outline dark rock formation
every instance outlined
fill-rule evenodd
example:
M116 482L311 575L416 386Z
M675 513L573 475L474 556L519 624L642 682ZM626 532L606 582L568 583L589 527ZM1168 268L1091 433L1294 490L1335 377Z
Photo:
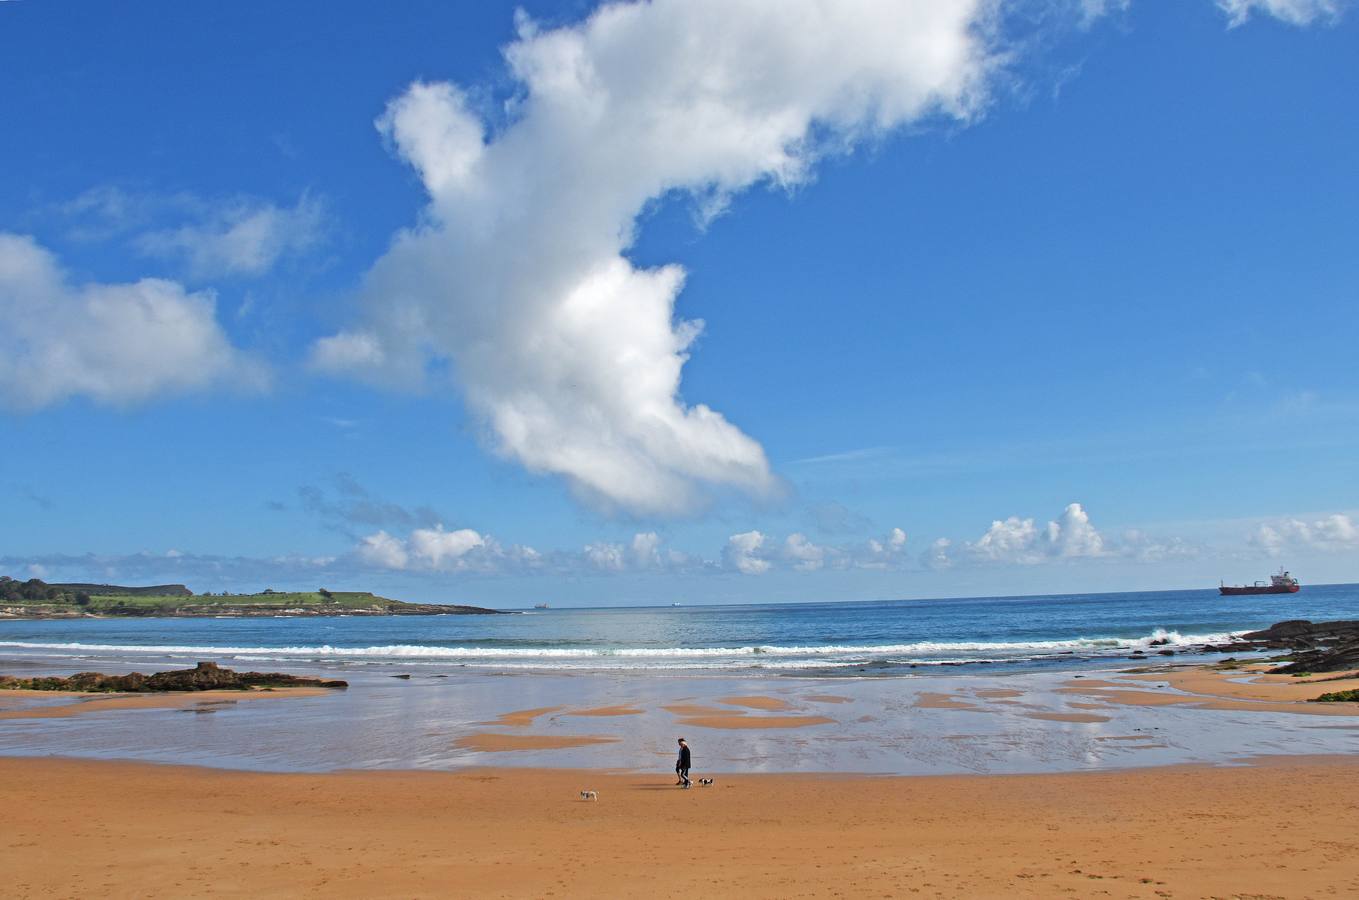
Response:
M280 673L239 672L221 668L215 662L199 662L194 669L165 671L149 675L135 672L124 675L109 675L93 672L78 673L69 677L41 677L28 679L0 676L0 689L84 692L187 692L211 690L248 690L256 688L311 687L347 688L347 682L340 680L328 680L296 676Z
M1324 672L1359 669L1359 620L1345 620L1317 623L1304 620L1288 620L1262 630L1245 634L1241 638L1252 649L1277 649L1291 651L1292 662L1273 671L1286 674L1305 672Z

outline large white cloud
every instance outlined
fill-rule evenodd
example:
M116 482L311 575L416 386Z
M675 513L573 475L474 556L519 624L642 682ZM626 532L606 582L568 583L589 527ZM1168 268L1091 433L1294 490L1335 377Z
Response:
M150 278L130 283L72 285L53 255L29 237L0 232L0 404L20 409L36 409L79 395L110 404L131 404L157 395L197 390L228 380L236 386L261 386L267 377L263 368L241 356L230 343L215 318L215 298L211 292L189 292L176 282Z
M517 91L504 124L487 125L460 88L444 83L416 83L391 103L378 126L423 180L431 201L421 226L402 233L365 278L362 321L313 347L315 365L381 380L420 381L430 362L451 361L470 407L487 421L495 448L534 471L562 475L586 498L635 513L674 513L691 507L712 487L766 494L776 487L762 447L715 411L680 397L680 372L703 323L675 319L674 304L686 274L676 265L639 269L626 256L640 215L653 201L677 194L691 197L708 216L720 210L731 195L760 182L791 186L807 179L818 157L892 128L934 116L965 120L980 107L993 59L984 33L993 4L990 0L849 0L833 4L812 0L655 0L649 3L606 5L578 25L543 31L521 16L518 38L504 51Z

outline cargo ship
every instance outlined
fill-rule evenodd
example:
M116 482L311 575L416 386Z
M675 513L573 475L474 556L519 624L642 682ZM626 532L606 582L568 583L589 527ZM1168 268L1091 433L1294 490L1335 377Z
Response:
M1270 576L1269 583L1257 581L1252 585L1230 586L1220 583L1220 594L1225 595L1244 595L1294 593L1300 591L1300 584L1289 572L1281 568L1278 574Z

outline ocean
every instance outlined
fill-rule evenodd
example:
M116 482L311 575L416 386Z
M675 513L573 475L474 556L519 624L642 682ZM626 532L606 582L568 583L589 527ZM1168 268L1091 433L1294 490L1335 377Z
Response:
M1227 597L1210 590L861 602L533 610L498 616L306 617L0 621L0 657L11 663L76 669L106 666L187 664L202 658L237 667L352 669L393 666L429 673L468 669L510 672L604 671L626 673L678 671L836 676L950 674L978 670L1039 671L1072 669L1105 664L1139 650L1179 650L1287 619L1359 618L1359 585L1307 585L1299 594Z

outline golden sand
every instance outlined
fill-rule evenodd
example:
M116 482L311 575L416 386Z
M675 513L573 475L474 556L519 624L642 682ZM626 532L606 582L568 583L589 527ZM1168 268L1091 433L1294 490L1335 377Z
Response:
M1074 775L883 778L719 775L713 788L676 789L668 772L650 776L577 771L481 770L464 773L401 772L270 775L139 764L0 758L0 807L6 811L0 863L6 897L319 897L350 898L553 897L1083 897L1359 897L1359 802L1350 788L1359 778L1359 758L1278 761L1259 767L1219 768L1185 767ZM581 790L598 791L598 802L580 801Z

